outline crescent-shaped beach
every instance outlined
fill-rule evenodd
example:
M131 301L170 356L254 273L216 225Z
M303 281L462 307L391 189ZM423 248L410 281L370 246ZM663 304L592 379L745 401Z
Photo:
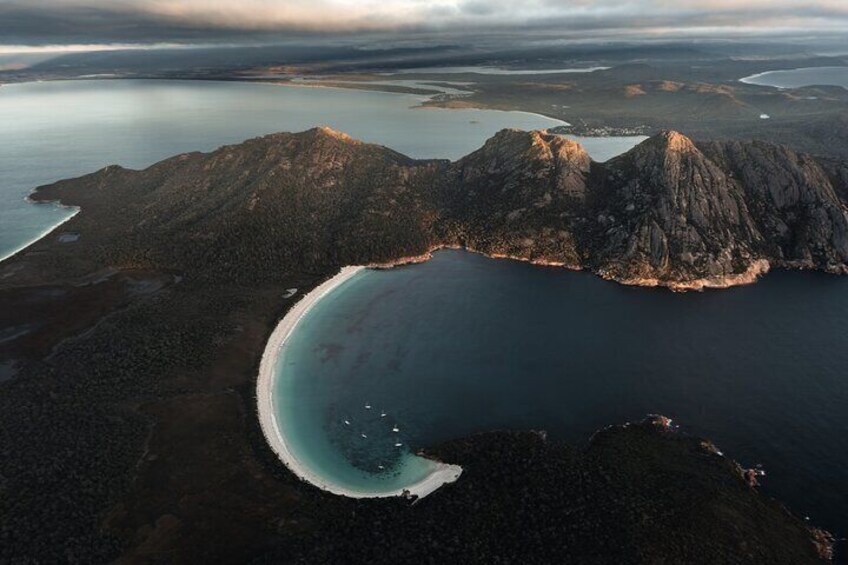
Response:
M324 297L363 270L365 266L348 266L342 268L338 274L324 282L302 297L286 314L273 331L267 343L261 360L257 384L257 408L261 427L267 442L287 468L302 480L330 493L355 498L380 498L402 496L424 497L445 484L456 481L463 471L459 466L432 461L433 469L425 478L413 484L398 489L387 491L366 491L354 490L332 482L321 476L320 472L303 463L293 452L277 419L273 396L275 381L275 369L280 351L299 323L312 307Z

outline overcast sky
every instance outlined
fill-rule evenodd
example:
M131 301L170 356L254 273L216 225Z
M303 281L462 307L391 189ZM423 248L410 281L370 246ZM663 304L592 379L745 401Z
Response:
M539 33L581 36L616 37L622 34L651 36L682 35L743 35L760 33L839 32L848 29L848 0L383 0L0 0L0 45L7 46L181 43L205 43L283 39L312 35L349 37L368 32L457 34L497 32Z

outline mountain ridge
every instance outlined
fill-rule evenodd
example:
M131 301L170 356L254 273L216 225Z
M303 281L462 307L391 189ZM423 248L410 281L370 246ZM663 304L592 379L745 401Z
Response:
M664 131L605 163L594 162L578 143L545 131L501 130L474 152L456 161L412 159L385 147L358 141L324 126L296 134L276 133L210 152L182 154L137 172L111 166L94 174L38 188L32 198L81 205L84 212L72 221L86 225L86 207L101 207L97 200L115 198L121 205L108 207L124 221L117 223L99 214L95 223L113 238L96 248L104 262L204 271L209 263L221 266L215 277L230 272L267 277L270 265L295 261L305 265L390 263L398 258L421 255L440 246L462 247L488 254L586 269L621 283L686 290L750 283L771 267L816 269L836 273L848 272L848 215L841 178L844 164L826 163L765 142L694 142L679 132ZM239 265L237 256L257 254L257 260Z
M761 175L787 167L804 181L770 188L804 197L768 200L739 180L729 156L753 151L662 138L612 163L591 163L577 145L545 133L507 132L458 162L417 160L325 130L297 134L276 134L203 153L184 153L137 172L116 166L38 189L32 199L78 205L82 211L52 233L0 265L0 308L9 326L25 328L20 336L0 341L0 352L14 360L12 380L0 383L0 441L14 457L0 458L9 512L0 513L0 557L95 561L168 559L318 562L420 562L427 559L487 561L508 555L525 562L619 563L623 561L818 563L831 557L830 538L749 485L743 472L706 441L669 434L666 425L622 426L597 433L586 453L535 433L489 434L436 447L429 453L464 466L463 480L412 508L404 501L353 501L324 493L288 473L265 442L256 419L255 378L268 337L299 296L349 264L382 265L423 258L435 246L459 246L490 255L586 269L626 283L698 286L713 268L736 284L755 277L761 256L781 257L808 249L822 267L838 253L838 231L805 229L817 217L839 220L844 162L800 161L774 148L755 172ZM766 240L764 218L784 221L791 245Z

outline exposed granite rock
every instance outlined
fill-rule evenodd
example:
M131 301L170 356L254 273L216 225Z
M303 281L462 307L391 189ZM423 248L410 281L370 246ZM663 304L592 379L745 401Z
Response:
M555 199L560 200L568 198L584 200L586 190L586 181L592 161L584 148L577 143L561 136L538 131L513 130L503 130L487 141L483 147L458 161L454 168L459 184L463 186L487 188L502 195L508 195L516 205L544 207Z
M446 219L440 226L444 238L453 244L464 246L495 256L507 256L579 266L583 263L574 235L587 194L591 160L585 150L578 144L563 137L539 132L504 130L493 137L480 149L453 164L448 171L446 198L442 205Z
M848 211L841 197L848 175L844 163L818 161L785 148L760 142L712 142L698 146L678 132L661 132L625 154L602 164L592 162L581 146L562 137L544 132L501 131L475 152L454 163L413 160L388 149L358 142L324 127L297 134L274 134L204 154L180 155L139 172L112 167L95 174L40 189L33 198L57 199L89 209L72 227L81 231L97 229L101 239L90 258L115 264L204 271L209 264L216 264L215 276L273 278L272 265L294 264L314 267L352 263L390 263L399 256L418 256L439 245L461 246L488 254L590 269L607 278L630 284L688 289L749 283L772 267L807 268L843 273L848 261ZM107 216L91 213L112 199Z
M824 167L812 157L798 154L787 148L756 141L748 143L730 142L705 144L704 149L710 158L732 174L742 187L754 218L764 237L763 254L782 266L821 269L834 272L845 272L848 255L848 212Z
M663 132L641 144L629 152L605 164L595 189L596 202L593 212L598 221L590 230L592 237L589 243L592 266L605 277L637 284L653 281L663 284L690 284L701 279L719 282L725 277L743 272L756 261L762 239L739 188L724 171L711 161L687 138L677 132Z

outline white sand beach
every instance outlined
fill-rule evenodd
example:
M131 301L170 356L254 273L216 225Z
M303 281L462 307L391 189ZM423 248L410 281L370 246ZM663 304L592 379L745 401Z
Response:
M280 321L269 339L261 360L257 386L257 397L258 413L263 434L271 447L285 465L301 479L334 494L356 498L370 498L402 496L406 493L419 497L423 497L438 489L441 485L455 481L463 471L459 466L433 462L433 472L420 481L404 488L388 492L370 492L356 491L328 482L315 471L299 461L286 444L285 436L278 424L273 400L274 370L280 350L305 314L322 298L366 267L360 266L348 266L341 269L339 274L326 281L301 298Z
M47 206L52 205L58 208L73 210L71 214L52 225L46 228L37 236L21 245L10 250L0 256L0 262L4 261L9 258L15 255L54 232L58 230L61 226L69 221L82 210L76 206L70 206L64 205L56 201L49 202L45 201L33 202L37 206ZM31 200L27 196L27 201Z

